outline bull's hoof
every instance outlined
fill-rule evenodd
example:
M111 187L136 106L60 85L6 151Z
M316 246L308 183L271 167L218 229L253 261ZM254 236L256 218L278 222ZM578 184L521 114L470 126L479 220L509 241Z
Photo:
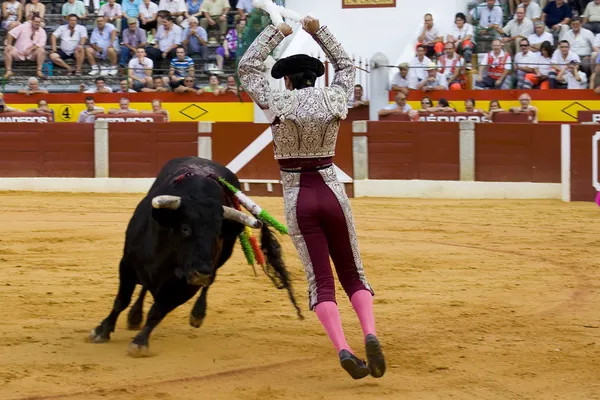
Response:
M149 348L147 346L135 344L136 343L131 343L129 346L128 350L128 354L132 357L137 358L146 357L150 356Z
M140 310L132 309L128 315L128 320L127 318L128 325L128 329L131 330L138 330L141 328L143 321L143 312Z
M201 327L202 324L204 319L202 316L202 318L198 318L192 315L190 315L189 322L190 326L197 328Z
M95 328L88 334L87 341L93 343L104 343L109 341L110 340L110 336L104 336L101 334L97 332L97 328Z
M140 330L142 325L141 323L134 323L128 322L127 329L130 330L137 331L135 330Z

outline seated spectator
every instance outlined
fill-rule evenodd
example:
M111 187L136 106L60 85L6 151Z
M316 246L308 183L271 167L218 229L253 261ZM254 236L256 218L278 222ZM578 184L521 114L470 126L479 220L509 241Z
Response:
M438 58L437 64L438 70L441 74L445 76L447 82L450 90L459 90L464 89L466 83L464 63L464 59L455 53L454 46L452 43L445 43L445 54Z
M239 20L245 20L247 19L247 15L251 13L253 9L253 7L252 0L239 0L237 3L236 8L237 12L234 18L234 22L238 23L236 22Z
M160 100L156 99L152 101L152 110L141 110L141 113L149 113L162 114L166 116L166 120L169 122L170 118L168 110L164 109L161 104Z
M70 15L74 14L80 19L87 19L87 13L84 6L84 2L77 0L67 0L67 2L63 4L61 12L63 16L67 21Z
M35 60L37 64L37 77L44 78L42 70L46 55L45 47L47 42L47 35L45 30L41 28L41 18L38 16L34 16L31 21L18 25L7 33L7 43L4 52L4 60L6 72L4 76L7 79L13 76L12 67L14 61Z
M104 17L106 22L113 25L117 30L117 32L121 32L121 22L123 15L121 5L116 3L116 0L108 0L108 2L102 5L98 11L98 15Z
M569 29L570 19L573 17L571 9L565 0L556 0L552 1L549 1L543 9L541 20L545 23L547 28L553 33L554 37L561 40Z
M189 55L196 54L200 54L201 58L205 63L208 59L208 54L207 41L208 39L206 30L198 25L198 20L195 16L188 19L189 25L183 32L183 46Z
M11 30L20 24L23 16L23 7L21 3L15 0L7 0L2 3L2 22L1 27L7 31Z
M589 81L589 89L593 90L596 94L600 94L600 62L595 65L594 71L591 75Z
M552 68L548 75L549 84L551 89L558 88L566 88L567 84L565 80L557 81L558 74L565 71L569 65L577 65L577 72L579 69L579 65L581 61L578 55L571 51L569 42L563 39L559 44L558 49L554 51L552 58Z
M550 87L554 89L564 89L565 87L568 89L587 89L588 84L587 76L584 72L580 70L580 62L575 61L571 61L565 68L561 69L556 78L550 80Z
M123 79L119 81L119 90L118 90L114 93L136 93L136 90L135 90L130 87L129 88L129 83L127 79Z
M141 89L141 92L170 92L171 90L170 86L169 85L169 78L165 77L156 76L154 77L153 78L153 86L149 88L147 87Z
M476 88L483 89L510 89L511 81L509 74L512 68L511 63L512 63L511 56L502 49L502 44L500 40L494 40L492 43L492 49L482 61L479 68L479 71L476 83ZM487 72L487 76L484 77L484 72Z
M415 90L421 90L426 92L430 91L439 90L448 90L448 83L444 74L438 72L436 64L432 62L427 66L426 71L427 75L425 79L418 83Z
M491 35L495 38L498 36L496 30L503 25L503 10L501 6L495 4L496 0L488 0L476 7L473 14L473 18L479 21L478 29L481 34L486 34Z
M49 94L48 90L44 89L39 86L39 80L35 77L30 77L28 80L27 86L23 88L18 90L18 93L23 94L29 95L36 94Z
M550 43L550 45L554 45L554 38L552 34L545 31L545 26L542 21L538 21L534 23L534 33L527 38L529 42L530 46L530 50L534 52L539 52L541 44L546 41Z
M128 68L128 81L130 86L132 86L135 91L139 91L145 87L151 87L153 82L152 73L154 65L152 60L147 57L144 47L139 46L136 50L136 57L129 61Z
M76 69L75 74L80 76L84 58L84 46L88 38L87 29L82 25L77 24L78 18L75 14L71 14L68 19L68 23L57 28L51 35L51 51L50 58L53 63L59 67L67 69L67 74L71 75L73 72L72 68L64 61L68 59L75 59ZM60 41L60 47L57 51L57 41Z
M86 84L81 83L79 92L88 94L95 93L111 93L113 92L111 87L106 85L105 80L105 78L101 77L97 77L95 80L95 86L92 88L86 90L85 85Z
M384 108L378 111L378 116L382 117L390 115L395 114L407 113L412 110L412 107L406 103L406 96L403 92L398 92L395 97L395 103L390 104Z
M582 27L581 20L579 17L574 17L571 22L571 30L564 35L563 39L569 42L571 51L572 51L579 56L582 70L586 73L591 73L591 60L595 36L592 32Z
M103 114L106 112L103 108L95 106L94 97L88 96L85 100L86 109L81 112L78 119L77 123L94 123L96 118L96 114Z
M44 19L46 12L46 6L38 0L29 0L32 2L25 5L25 21L31 21L33 15L36 14L42 19L41 26L43 29L45 26Z
M218 47L216 51L216 59L217 65L219 70L223 70L224 64L224 60L235 59L236 55L239 37L242 33L246 25L246 21L240 19L237 23L235 28L229 30L223 41L222 46Z
M471 98L465 100L464 104L465 110L465 112L472 113L479 113L484 114L484 111L475 108L476 104L476 103L475 99Z
M421 106L421 110L425 110L431 107L432 105L432 101L428 96L424 96L421 100L420 102Z
M522 7L518 7L514 18L506 24L504 28L497 27L496 30L499 34L505 36L501 39L504 46L504 50L512 55L514 55L517 51L518 42L523 38L527 39L534 31L533 22L525 17L525 9Z
M135 109L130 108L130 100L127 98L121 98L119 102L120 107L117 109L112 108L108 110L108 114L122 114L135 113L139 113L139 111Z
M439 98L437 105L434 107L430 107L422 111L427 112L456 112L456 109L450 106L447 100L443 98L441 98L440 100Z
M584 24L583 28L587 29L591 31L595 34L600 34L600 0L594 0L588 3L583 14L582 15Z
M472 67L472 54L475 44L473 29L472 25L465 22L467 17L462 13L457 13L455 17L455 24L451 33L447 35L447 41L454 44L456 52L464 57L466 70L470 70Z
M169 60L176 57L175 49L181 45L182 39L182 30L179 26L175 25L171 17L166 17L163 21L162 25L159 26L156 32L156 36L154 37L156 44L152 47L147 47L146 51L148 58L152 59L155 66L161 61L166 59Z
M231 93L237 96L242 89L238 84L235 79L236 78L232 75L228 75L227 77L226 84L225 93ZM355 89L356 91L356 86ZM368 100L367 103L368 105Z
M43 100L39 100L37 104L39 106L36 108L31 108L26 110L26 112L36 113L40 114L44 114L48 115L52 117L53 120L54 116L54 110L50 109L47 101L42 99Z
M117 74L117 49L118 45L117 40L117 31L114 25L107 23L103 17L96 17L96 26L92 32L90 40L90 44L85 50L88 62L92 68L89 75L100 75L104 76L109 75L113 76ZM109 59L111 66L107 68L103 67L99 68L95 58L104 60Z
M188 26L191 18L196 17L196 24L202 18L203 12L200 10L203 0L186 0L186 6L187 10L185 14L186 21Z
M176 50L176 57L171 60L169 74L171 87L175 88L176 87L180 86L181 81L187 76L194 76L195 69L194 65L194 61L188 56L187 56L184 48L180 46Z
M409 63L409 73L414 82L419 83L428 76L426 68L432 62L429 58L425 56L426 50L422 44L417 47L417 54Z
M517 84L517 89L531 89L540 83L539 79L540 73L537 66L540 54L530 51L528 39L521 39L520 46L521 51L515 55L515 64Z
M368 100L363 100L364 92L362 85L358 84L357 83L354 87L352 100L349 105L349 108L354 108L362 106L366 106L370 105Z
M215 75L211 75L209 79L209 85L204 87L202 92L208 93L212 93L216 96L226 93L226 89L219 85L219 78Z
M538 114L539 112L537 108L531 105L531 98L529 94L524 93L519 96L520 107L512 107L507 111L514 113L526 113L531 114L533 118L532 122L537 124L538 120Z
M494 114L498 112L505 112L505 110L501 108L501 106L498 100L491 100L489 104L488 111L484 113L485 117L492 121L493 117L493 113Z
M537 77L539 84L539 89L546 89L546 90L550 88L548 79L549 75L552 70L552 58L554 50L550 42L546 41L541 46L538 59L538 64L537 69L539 73ZM534 85L534 88L537 88L537 85Z
M517 6L525 8L525 17L532 21L535 25L535 22L540 21L542 10L540 6L537 2L537 0L531 1L533 0L523 0L523 2Z
M398 67L399 71L392 77L391 86L391 90L396 91L400 91L407 95L408 95L410 89L415 89L416 85L416 77L413 78L409 73L409 63L401 63Z
M444 46L443 41L443 35L440 34L438 29L434 26L433 22L433 18L431 14L427 13L424 17L424 21L423 28L421 33L417 39L417 49L419 45L424 46L425 50L425 55L430 58L434 56L442 55Z
M133 18L128 18L128 29L123 30L121 42L122 46L120 50L119 64L123 67L128 65L129 62L136 53L136 49L141 47L145 49L148 45L146 32L142 28L138 27L137 19Z
M180 81L179 84L173 91L179 93L193 92L199 95L203 93L203 90L198 87L195 83L195 79L194 76L190 75L185 77L184 80Z
M187 8L185 0L160 0L158 7L158 11L164 10L169 11L172 19L177 22L178 26L183 21L187 12Z
M6 104L2 93L0 93L0 113L18 112L22 112L22 111L8 106Z
M150 35L154 36L156 32L157 26L158 5L149 0L143 0L139 6L139 12L140 28L144 29ZM151 44L150 40L147 41Z
M133 19L137 20L140 13L139 9L141 4L142 4L142 0L121 0L122 18L122 25L129 24L129 19ZM143 41L146 42L146 40Z
M200 22L201 26L208 32L209 26L219 26L221 35L220 40L223 40L227 32L228 25L227 16L230 6L227 0L204 0L201 7L204 17Z

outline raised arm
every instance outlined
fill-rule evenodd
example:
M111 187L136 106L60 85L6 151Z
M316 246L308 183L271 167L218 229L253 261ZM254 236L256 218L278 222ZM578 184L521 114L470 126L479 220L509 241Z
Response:
M248 48L239 62L238 67L238 75L241 85L259 107L264 110L268 109L268 104L271 93L271 89L268 80L263 74L264 66L264 62L269 55L286 36L281 30L272 25L268 25Z

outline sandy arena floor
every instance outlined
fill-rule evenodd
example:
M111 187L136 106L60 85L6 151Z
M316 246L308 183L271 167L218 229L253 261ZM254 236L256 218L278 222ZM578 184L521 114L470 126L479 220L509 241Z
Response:
M298 321L285 293L275 289L265 275L254 276L238 248L209 292L207 318L200 330L188 326L191 301L170 314L155 331L150 343L153 357L135 360L125 354L134 332L125 329L126 313L122 314L109 344L86 344L85 337L110 311L118 283L117 272L126 224L141 195L95 195L0 193L0 400L45 399L173 399L407 399L600 399L600 275L599 270L600 228L598 207L592 203L565 203L558 201L459 201L358 199L353 201L364 265L376 293L376 319L388 362L385 378L354 381L340 368L338 359L314 314L306 310L306 289L303 273L289 238L282 240L306 321ZM348 341L361 356L363 352L359 323L343 294L339 298ZM283 221L281 199L259 199L259 203Z

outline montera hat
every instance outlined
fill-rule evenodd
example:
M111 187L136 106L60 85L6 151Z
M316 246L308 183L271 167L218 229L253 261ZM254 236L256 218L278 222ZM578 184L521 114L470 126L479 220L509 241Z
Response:
M304 54L299 54L279 59L274 65L271 71L272 78L279 79L294 74L307 71L311 71L315 73L318 78L325 73L325 68L322 62L315 58Z

